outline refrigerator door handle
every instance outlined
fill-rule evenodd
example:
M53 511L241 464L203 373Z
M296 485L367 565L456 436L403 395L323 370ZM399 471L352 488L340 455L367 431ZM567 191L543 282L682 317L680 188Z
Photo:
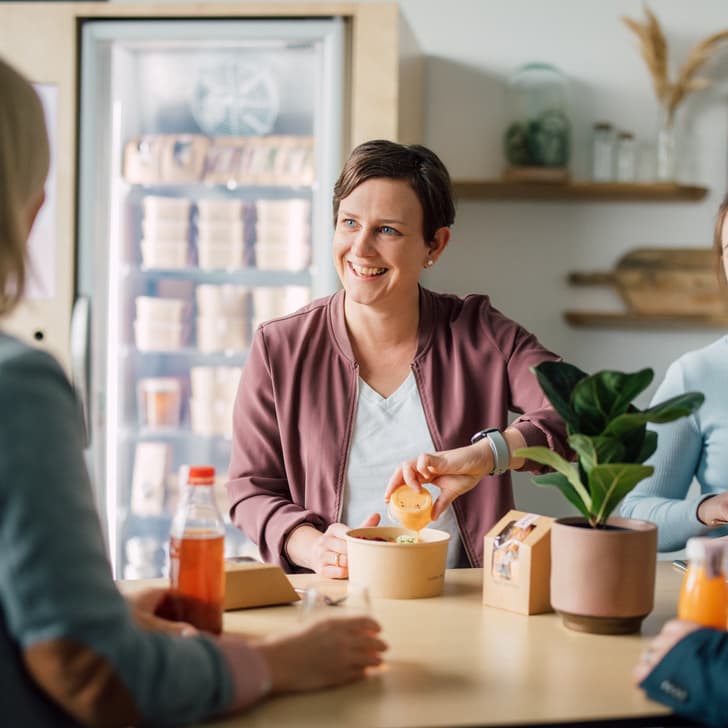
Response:
M74 302L71 315L70 338L71 368L72 381L81 405L85 429L85 447L89 447L91 440L90 380L90 339L91 311L90 298L86 296L79 296Z

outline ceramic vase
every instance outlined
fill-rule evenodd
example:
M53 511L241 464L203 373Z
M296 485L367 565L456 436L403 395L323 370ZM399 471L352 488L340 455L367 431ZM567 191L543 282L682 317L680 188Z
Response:
M603 634L625 634L639 631L642 621L653 610L657 551L657 526L651 522L617 517L609 518L604 528L591 528L584 517L568 517L555 520L551 533L551 602L554 609L559 612L566 627L579 631Z

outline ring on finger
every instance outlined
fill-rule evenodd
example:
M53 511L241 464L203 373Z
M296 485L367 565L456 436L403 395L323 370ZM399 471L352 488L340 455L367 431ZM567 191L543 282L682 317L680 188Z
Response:
M337 567L341 567L341 563L340 560L341 554L337 552L335 554L335 562L334 562Z

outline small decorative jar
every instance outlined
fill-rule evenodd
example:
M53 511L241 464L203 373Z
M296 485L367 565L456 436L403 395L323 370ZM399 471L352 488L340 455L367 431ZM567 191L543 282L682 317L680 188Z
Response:
M614 179L615 137L613 126L607 122L599 122L594 124L592 136L592 172L591 177L594 182L609 182Z
M634 136L631 132L622 131L617 135L616 160L616 178L618 182L634 182L636 177L636 149Z
M528 167L561 168L565 170L569 162L571 141L571 124L567 111L567 80L559 70L549 64L532 63L519 68L509 80L510 121L504 136L504 149L506 158L511 168Z

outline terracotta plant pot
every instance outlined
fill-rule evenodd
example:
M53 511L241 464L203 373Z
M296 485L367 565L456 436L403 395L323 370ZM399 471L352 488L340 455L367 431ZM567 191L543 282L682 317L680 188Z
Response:
M419 543L407 543L403 544L371 539L393 539L401 535L412 535L411 531L401 527L386 526L382 527L364 527L351 530L346 534L350 584L367 587L371 596L392 599L409 599L438 596L443 591L449 536L447 532L426 528L419 532Z
M605 634L625 634L639 631L642 621L653 610L657 547L657 526L651 522L617 517L608 519L606 528L592 529L584 517L568 517L555 520L551 532L551 602L554 609L561 614L565 626L578 631Z

